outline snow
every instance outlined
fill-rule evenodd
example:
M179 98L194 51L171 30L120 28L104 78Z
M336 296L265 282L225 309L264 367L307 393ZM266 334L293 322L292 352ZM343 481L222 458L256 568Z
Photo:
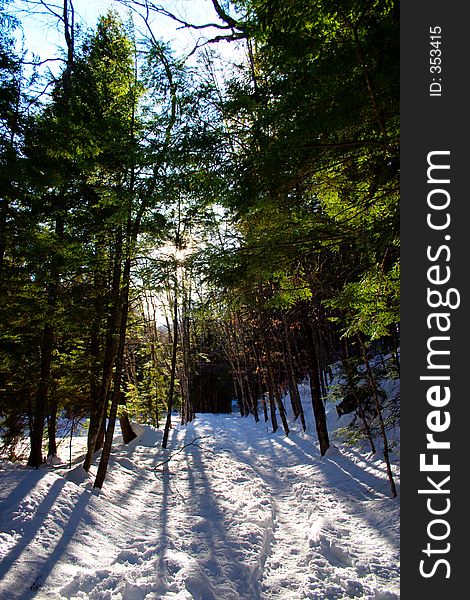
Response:
M168 451L161 448L162 432L149 426L135 426L139 437L126 446L117 438L105 486L99 494L92 486L96 463L88 475L81 468L78 456L86 438L74 440L74 468L68 469L68 446L62 465L33 470L3 462L0 472L0 596L3 600L51 599L148 600L339 600L348 598L391 600L399 598L399 499L391 499L383 461L379 454L373 457L360 450L335 443L321 459L310 414L307 410L308 431L303 433L296 422L288 438L280 430L273 435L267 424L237 415L200 415L186 427L173 424ZM333 406L328 415L331 426L347 423L347 415L338 420ZM392 466L399 485L397 463Z

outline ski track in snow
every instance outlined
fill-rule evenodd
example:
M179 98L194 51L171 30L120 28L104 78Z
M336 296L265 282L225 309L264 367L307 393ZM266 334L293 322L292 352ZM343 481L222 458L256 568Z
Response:
M162 432L141 426L139 437L127 446L115 445L106 484L100 494L91 492L91 479L80 469L35 470L6 468L0 471L0 596L1 600L57 599L138 600L337 600L349 598L388 600L399 598L399 502L391 499L382 463L376 456L373 460L352 450L331 448L322 459L310 437L295 431L287 438L280 432L267 434L266 425L233 415L201 415L185 428L173 428L168 452L160 448ZM154 466L191 441L196 440L163 466Z

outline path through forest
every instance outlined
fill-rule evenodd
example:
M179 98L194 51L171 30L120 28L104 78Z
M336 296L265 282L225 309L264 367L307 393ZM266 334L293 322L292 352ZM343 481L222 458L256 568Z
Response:
M267 432L266 425L234 415L201 415L186 428L174 427L168 453L160 449L161 431L142 426L139 437L128 446L116 445L108 478L101 495L94 495L80 468L69 471L8 469L1 472L1 532L0 596L6 600L40 598L135 600L279 600L364 598L385 600L399 597L398 500L391 500L381 463L351 451L331 449L322 460L308 435L293 432L289 438ZM171 453L171 461L157 467Z

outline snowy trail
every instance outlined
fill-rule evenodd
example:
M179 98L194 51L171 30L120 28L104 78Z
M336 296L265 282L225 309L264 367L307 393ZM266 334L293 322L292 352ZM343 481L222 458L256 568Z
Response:
M258 478L269 491L269 498L272 509L269 546L266 555L262 556L261 597L267 599L286 598L312 598L316 599L352 597L391 598L398 594L399 534L392 529L384 535L392 522L378 518L378 514L386 515L391 503L383 473L373 468L366 472L337 450L332 449L326 458L321 459L311 443L293 432L290 438L260 435L260 427L252 425L250 439L254 447L246 449L246 441L226 426L223 430L228 432L220 442L229 446L235 462L243 462L246 453L260 458L255 461L251 460L252 480Z
M113 453L111 470L101 495L93 495L79 468L69 473L68 480L56 471L7 470L1 471L0 512L0 597L5 600L26 600L30 598L136 600L339 600L349 598L389 600L399 597L398 500L390 500L382 465L358 454L331 449L322 460L310 438L294 432L287 439L281 433L267 434L265 425L232 415L201 415L186 428L174 427L169 453L188 445L165 465L154 468L169 455L160 448L161 432L145 427L138 438L127 447L117 445Z

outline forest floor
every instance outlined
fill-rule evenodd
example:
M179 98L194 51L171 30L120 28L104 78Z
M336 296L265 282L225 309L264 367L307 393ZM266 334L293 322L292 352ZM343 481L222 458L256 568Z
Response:
M382 460L343 446L332 447L322 459L311 436L295 430L286 438L281 431L272 434L264 423L233 415L199 415L188 427L173 427L167 452L160 447L162 432L149 427L138 427L139 437L126 447L116 442L106 482L100 494L95 492L81 467L31 470L3 463L0 474L0 599L5 600L27 600L31 598L137 600L337 600L351 598L386 600L399 599L399 500L391 498Z

